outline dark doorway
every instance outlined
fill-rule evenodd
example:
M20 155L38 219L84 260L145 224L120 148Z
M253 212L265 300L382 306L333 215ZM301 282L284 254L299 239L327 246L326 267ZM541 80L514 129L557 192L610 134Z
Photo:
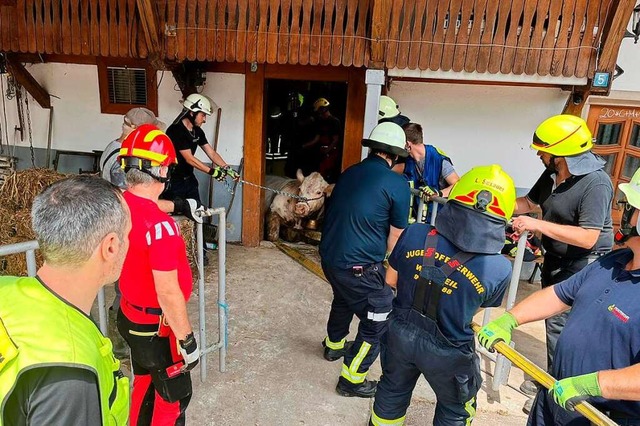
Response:
M347 84L343 82L333 82L269 79L266 82L266 133L265 148L266 174L295 178L297 168L301 169L305 176L315 171L319 171L329 183L334 183L341 171L347 98Z

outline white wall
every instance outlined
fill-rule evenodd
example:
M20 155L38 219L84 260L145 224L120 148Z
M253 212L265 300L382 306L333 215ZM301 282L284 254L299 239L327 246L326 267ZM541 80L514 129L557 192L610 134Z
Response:
M57 149L81 151L101 150L110 141L118 137L121 132L122 115L101 114L98 84L97 67L93 65L84 65L49 63L28 65L27 69L42 86L51 94L54 113L52 140L52 148ZM242 148L244 120L244 76L239 74L208 73L203 93L212 97L222 109L222 115L219 142L219 150L224 159L231 164L238 164L242 155ZM158 72L158 80L162 79L158 92L159 103L158 108L159 118L169 125L181 110L180 100L181 95L170 72ZM49 111L43 109L29 96L34 146L46 149ZM13 130L18 123L15 101L6 101L6 105L10 144L15 142L18 146L28 146L28 137L23 143L19 139L19 134L14 134ZM215 114L203 128L211 143L213 138L215 119Z
M625 71L623 75L615 79L612 86L612 91L635 91L640 92L640 42L635 45L632 38L625 38L622 41L617 62L620 67Z
M461 174L477 165L500 164L513 178L517 187L531 187L542 171L543 167L535 152L529 148L532 135L537 125L549 116L561 112L568 96L567 92L552 88L512 87L441 83L422 83L397 81L392 83L389 95L398 103L403 114L423 126L425 142L439 147L451 157L457 172Z

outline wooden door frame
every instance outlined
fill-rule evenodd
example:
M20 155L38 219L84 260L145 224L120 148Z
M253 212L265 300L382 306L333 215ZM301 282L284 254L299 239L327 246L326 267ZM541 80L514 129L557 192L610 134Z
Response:
M342 164L342 170L360 161L362 136L364 127L364 112L366 93L365 68L266 64L252 65L247 63L245 69L245 103L244 126L244 180L263 185L265 180L265 148L263 143L266 131L265 112L266 95L265 86L266 79L343 82L347 83L347 93ZM242 244L251 247L257 247L262 239L265 207L263 202L262 191L255 187L244 185L243 190L242 229Z

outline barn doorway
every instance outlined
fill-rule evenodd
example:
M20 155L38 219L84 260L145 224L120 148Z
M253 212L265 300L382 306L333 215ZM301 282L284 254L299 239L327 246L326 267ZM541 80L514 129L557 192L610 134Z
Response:
M271 175L295 178L297 169L301 169L305 175L318 171L330 183L334 183L341 172L344 143L344 135L348 88L346 82L336 82L272 79L267 79L265 83L266 101L265 115L266 129L264 144L266 174Z

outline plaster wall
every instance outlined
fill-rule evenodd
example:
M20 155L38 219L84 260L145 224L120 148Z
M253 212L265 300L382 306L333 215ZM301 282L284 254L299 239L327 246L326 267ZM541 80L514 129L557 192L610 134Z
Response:
M48 63L27 65L27 69L40 84L52 95L53 121L51 144L53 161L56 150L67 150L89 152L102 149L112 140L118 138L121 133L122 115L101 114L98 84L97 66L91 65ZM218 151L227 162L237 168L243 155L244 121L244 74L208 73L202 93L211 97L222 110L220 125ZM9 100L2 96L0 127L5 151L19 158L18 168L27 168L31 166L28 153L29 141L28 133L24 132L24 141L15 129L19 124L15 99ZM158 117L169 126L181 109L181 95L170 72L158 72ZM45 167L44 153L39 151L46 149L49 123L49 110L43 109L28 95L33 145L36 150L36 166ZM230 241L240 240L241 208L241 194L237 194L234 207L229 217L228 237ZM214 187L214 206L229 206L230 194L224 186L216 183ZM81 166L85 171L91 163L80 157L64 158L65 172L76 172ZM209 141L213 142L216 117L215 113L203 127ZM202 200L208 200L208 176L197 172L201 181L200 189ZM2 76L3 91L8 88L6 76ZM203 161L208 160L200 150L197 156Z
M388 94L398 103L403 114L423 126L425 143L435 145L451 157L457 172L461 174L478 165L499 164L512 176L517 187L531 188L542 171L543 166L530 146L532 134L539 123L549 116L561 112L568 95L559 89L532 87L511 87L507 86L395 81Z

